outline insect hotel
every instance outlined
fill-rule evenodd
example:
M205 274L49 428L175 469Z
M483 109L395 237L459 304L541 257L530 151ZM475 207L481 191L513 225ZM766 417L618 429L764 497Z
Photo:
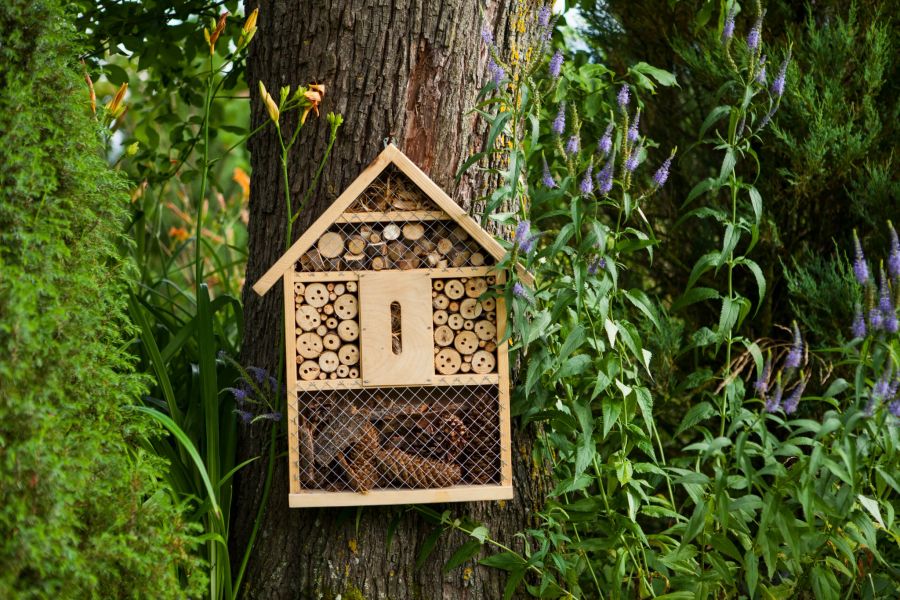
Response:
M284 296L290 475L290 507L303 507L468 501L512 498L510 448L508 350L502 341L505 314L503 298L495 292L504 275L494 267L506 251L396 147L390 144L258 281L253 289L262 296L281 278Z

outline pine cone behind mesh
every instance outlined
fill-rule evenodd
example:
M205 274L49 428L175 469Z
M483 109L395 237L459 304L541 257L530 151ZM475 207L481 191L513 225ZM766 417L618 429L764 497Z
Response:
M377 455L379 466L387 477L396 479L413 488L431 488L448 487L459 483L461 478L461 471L458 465L411 455L398 449L379 450Z
M364 493L372 489L376 486L379 476L375 458L379 450L378 441L379 437L377 429L371 423L367 422L355 442L339 455L339 462L346 472L350 485L355 491Z

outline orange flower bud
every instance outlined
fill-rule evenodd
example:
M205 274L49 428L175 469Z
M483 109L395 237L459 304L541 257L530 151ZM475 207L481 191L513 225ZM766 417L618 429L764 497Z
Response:
M226 11L221 14L213 32L211 33L206 29L204 29L204 35L210 49L210 54L214 54L215 45L217 40L223 31L225 26L227 17L230 14Z

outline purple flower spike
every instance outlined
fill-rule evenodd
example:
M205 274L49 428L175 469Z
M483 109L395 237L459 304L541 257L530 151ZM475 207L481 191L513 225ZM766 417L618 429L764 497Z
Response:
M603 156L608 156L612 149L612 137L613 125L611 122L607 127L603 135L600 139L598 143L598 150Z
M782 63L780 67L777 75L772 84L772 91L779 99L783 94L785 90L786 78L786 72L790 58L789 54Z
M772 370L772 364L771 359L768 359L765 364L762 371L758 377L754 385L754 389L761 398L765 397L769 387L769 382Z
M625 163L625 167L628 172L634 172L640 163L639 156L641 150L641 146L639 144L632 152L628 157Z
M733 37L735 25L735 18L736 10L733 4L727 15L725 22L723 27L722 38L723 43L727 42Z
M900 240L894 226L889 222L890 235L891 239L891 246L887 264L888 273L892 278L896 280L900 279Z
M526 287L520 282L516 282L513 286L513 294L518 297L524 300L530 304L533 303L533 299L531 295L528 291Z
M897 419L900 419L900 400L895 400L889 404L888 409L891 414Z
M262 384L269 378L268 372L264 369L257 367L250 366L246 369L249 374L253 377L257 384Z
M758 67L759 69L755 79L757 83L764 86L766 83L767 76L766 73L766 55L761 55Z
M548 26L550 21L551 13L551 9L549 5L543 5L538 12L537 20L539 26L543 28Z
M618 104L620 108L623 112L628 105L630 100L630 96L629 89L627 84L623 84L623 85L618 93L617 100Z
M596 275L600 271L606 269L607 264L605 258L601 257L592 262L588 267L588 274L592 275Z
M488 68L491 74L491 78L493 83L498 86L505 76L505 70L499 65L491 58L488 65Z
M249 424L253 418L253 414L249 411L236 409L235 413L243 424Z
M855 258L853 267L855 276L860 285L864 285L868 283L869 279L869 272L867 263L858 237L854 231Z
M879 297L878 308L882 314L886 316L895 312L895 310L891 296L890 290L886 276L883 270L881 270L880 277Z
M634 142L638 140L640 136L639 132L640 112L640 108L635 114L635 117L629 129L627 137L629 141Z
M876 308L872 308L869 313L869 326L870 330L874 332L882 329L884 322L884 317L881 312L881 311Z
M562 64L563 64L563 56L561 52L557 51L551 58L549 62L548 71L552 78L556 79L560 76Z
M893 311L885 315L883 325L886 332L892 334L896 334L900 328L900 322L898 322L898 318L895 311Z
M609 160L600 172L598 173L597 178L598 193L605 196L612 190L613 186L614 157L609 159Z
M521 252L528 255L534 247L537 236L531 235L530 221L526 220L522 220L517 225L515 233L515 240Z
M754 26L748 34L747 43L749 50L754 50L759 46L760 33L759 29Z
M571 135L567 142L565 150L567 154L572 155L578 153L580 149L580 142L579 137L575 134Z
M804 348L804 344L798 327L795 321L793 325L794 340L790 351L785 361L784 367L787 369L793 369L799 367L802 359Z
M543 170L542 181L543 185L549 189L557 188L557 184L551 173L548 165L545 159L543 165Z
M855 338L864 338L866 335L866 325L861 306L857 304L856 311L852 327L852 333Z
M590 195L593 191L593 179L592 177L593 165L588 165L583 178L580 184L580 190L583 195Z
M670 155L659 168L656 172L653 177L654 182L658 188L663 186L667 180L672 160L672 156Z
M234 399L238 406L242 406L248 398L248 394L246 390L242 388L225 388L232 393Z
M775 391L772 396L766 399L764 407L764 410L769 413L773 413L780 409L783 391L780 381L776 387Z
M789 415L793 414L796 410L806 386L806 380L801 380L793 390L791 394L785 401L783 406L785 413Z
M558 136L564 135L566 118L565 109L565 104L561 103L559 107L558 113L552 124L552 131Z
M487 45L493 44L493 34L486 26L482 28L481 35L483 42Z

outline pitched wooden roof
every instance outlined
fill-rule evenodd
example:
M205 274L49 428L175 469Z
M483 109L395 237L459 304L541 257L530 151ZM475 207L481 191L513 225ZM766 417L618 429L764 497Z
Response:
M457 204L404 154L394 144L389 144L376 158L346 189L331 205L270 268L267 272L258 279L253 288L257 294L264 295L300 258L319 238L347 209L357 198L391 163L403 173L459 225L492 256L499 261L503 258L506 252L493 236L482 228ZM518 271L521 279L530 284L533 278L521 267Z

